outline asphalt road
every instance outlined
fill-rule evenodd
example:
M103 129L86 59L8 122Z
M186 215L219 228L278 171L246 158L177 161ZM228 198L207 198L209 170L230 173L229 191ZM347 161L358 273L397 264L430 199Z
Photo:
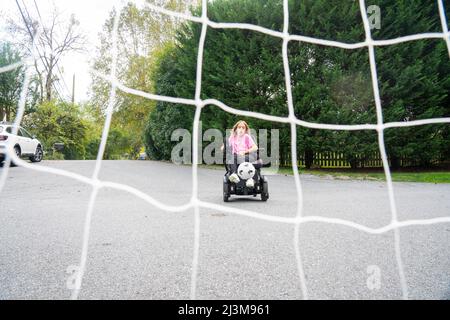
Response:
M177 213L163 212L131 194L111 189L102 189L98 196L93 215L86 273L79 299L189 299L194 239L194 210ZM84 220L92 187L68 178L18 167L11 168L4 190L0 194L0 299L68 299L72 295L66 284L68 266L79 264L81 251ZM201 208L201 229L199 263L196 292L199 299L302 299L294 247L294 226ZM402 295L394 247L394 231L375 235L343 226L315 222L300 225L300 245L309 299L400 299ZM374 228L385 226L391 221L387 189L385 182L363 181L346 181L302 175L301 180L304 196L304 214L345 219ZM400 232L401 255L410 299L450 299L450 223L405 227ZM189 201L191 194L191 168L149 161L104 161L99 179L128 184L167 204L180 205ZM436 218L450 215L450 184L393 183L399 220ZM256 198L242 198L229 202L227 206L251 210L274 216L292 217L296 216L297 198L293 176L276 175L269 177L270 200L265 203ZM222 205L222 171L200 168L199 173L199 194L201 200ZM35 166L47 166L71 171L90 177L96 164L92 161L45 161Z

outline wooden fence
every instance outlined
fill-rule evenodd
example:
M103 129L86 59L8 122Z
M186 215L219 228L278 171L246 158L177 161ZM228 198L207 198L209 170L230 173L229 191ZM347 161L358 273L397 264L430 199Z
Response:
M348 161L343 153L331 152L324 152L320 153L314 153L313 162L312 167L321 168L351 168L350 162ZM357 155L357 168L382 168L383 165L381 157L379 153L373 153L375 154L363 155ZM400 167L405 167L418 166L420 162L408 159L405 157L400 157ZM305 167L305 161L304 154L301 154L298 158L297 164L301 167ZM287 166L291 166L290 153L286 158L286 160L281 165ZM434 164L438 164L441 162L439 160L435 160L430 163ZM389 166L391 166L391 162L389 158L388 159Z

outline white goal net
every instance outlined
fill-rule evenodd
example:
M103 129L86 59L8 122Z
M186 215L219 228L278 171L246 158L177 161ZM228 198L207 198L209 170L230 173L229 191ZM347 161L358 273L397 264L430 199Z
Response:
M450 38L442 0L437 0L442 28L441 33L425 33L385 40L374 40L371 35L371 30L364 0L358 0L365 31L365 41L351 44L292 34L288 33L289 19L288 0L283 0L284 14L284 25L282 32L255 25L242 23L221 23L208 20L207 0L202 0L202 16L193 16L169 10L143 2L141 3L159 13L194 22L202 25L197 61L195 99L188 99L156 95L127 87L118 81L116 76L118 49L117 48L120 8L116 8L113 31L113 41L111 70L110 74L95 74L111 84L108 106L100 145L93 175L89 178L72 172L44 166L35 166L17 158L11 145L8 150L8 156L0 177L0 193L3 188L8 175L11 160L24 168L63 176L93 186L89 201L85 218L80 263L72 269L72 299L77 299L83 287L83 277L86 271L91 225L94 207L99 191L103 188L110 188L129 193L144 200L152 206L171 212L182 212L193 208L195 215L195 238L192 266L190 298L195 300L196 296L200 234L200 208L206 208L276 223L290 224L295 226L293 237L298 274L298 279L304 300L309 298L302 261L301 248L299 241L299 229L301 224L313 222L341 225L372 234L381 234L393 231L397 266L403 297L408 299L408 286L405 278L400 249L399 235L401 228L416 225L427 225L450 222L450 216L428 219L398 221L397 209L384 140L384 131L389 128L407 127L441 123L450 123L450 118L437 118L414 121L383 123L382 106L380 98L375 52L374 48L378 46L387 46L415 40L435 38L446 42L450 56ZM206 105L212 105L232 114L276 122L290 124L291 132L291 159L297 159L297 126L326 130L373 130L377 132L379 147L387 183L391 216L391 221L388 225L378 228L371 228L348 220L303 215L303 194L301 181L296 163L292 164L298 200L296 217L278 217L203 201L198 197L198 141L199 123L202 110ZM172 206L156 200L150 195L128 185L99 180L99 175L111 122L117 90L149 99L174 103L195 107L195 115L193 127L192 196L189 202L180 206ZM368 48L372 83L376 107L377 123L360 125L335 125L307 122L297 118L294 112L288 56L288 43L297 41L347 49ZM282 51L287 99L289 114L287 118L236 109L220 101L214 99L202 100L202 69L205 40L208 28L237 29L246 29L282 39ZM16 130L23 118L27 93L30 81L31 71L35 55L22 62L0 68L0 73L7 72L23 65L27 67L20 98L17 115L14 122Z

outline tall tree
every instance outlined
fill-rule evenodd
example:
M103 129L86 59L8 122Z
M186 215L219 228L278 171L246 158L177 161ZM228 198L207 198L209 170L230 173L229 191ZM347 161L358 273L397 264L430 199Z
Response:
M42 104L35 111L24 118L23 124L33 133L38 137L43 144L45 150L51 153L54 143L64 143L63 155L65 159L69 160L78 159L84 159L86 153L87 135L90 124L87 120L83 118L81 110L79 106L71 103L59 102L53 100Z
M53 98L55 90L55 83L61 80L58 74L58 64L67 53L77 51L82 51L86 42L85 36L81 32L79 28L79 22L73 14L68 17L60 13L59 9L55 5L49 19L41 15L37 2L33 2L35 10L28 9L24 1L22 5L16 0L19 16L9 22L9 31L18 35L17 39L18 43L24 52L31 54L32 47L32 43L35 42L37 58L35 62L35 70L39 81L41 96L41 100L49 101ZM32 16L32 12L38 13ZM39 33L39 38L35 38Z
M23 86L24 74L24 66L20 66L7 72L0 73L0 121L2 121L5 117L7 121L12 121L17 111L20 94ZM21 61L22 58L18 50L16 50L9 42L1 43L0 41L0 67L7 66L15 63ZM30 93L26 101L25 109L25 113L31 112L36 104L37 95L36 97L35 93L36 88L35 83L31 83L29 87Z
M429 39L409 42L397 45L377 48L376 53L384 122L417 120L450 116L450 63L446 43L438 39ZM446 147L450 144L448 133L449 128L448 124L438 124L405 128L394 128L386 131L386 146L394 168L400 167L401 158L406 158L419 165L427 166L436 160L444 160ZM375 1L385 12L381 29L374 30L374 39L384 39L427 32L442 32L437 2L426 2L415 0L413 1L398 1L394 3L387 1ZM450 160L448 152L446 160ZM450 9L447 3L447 11Z
M372 86L368 52L367 48L351 50L292 41L288 44L295 115L300 119L316 123L341 124L377 124L377 116ZM208 29L203 64L202 98L216 98L235 108L281 116L288 115L280 39L249 30ZM448 115L450 74L445 42L441 40L424 40L376 49L376 55L384 121L407 121ZM290 0L290 33L350 43L362 42L366 39L358 3L333 0ZM161 59L154 80L158 94L186 98L194 98L198 42L202 25L188 22L177 32L177 45ZM311 130L299 126L297 148L311 162L314 152L334 151L343 152L353 168L359 166L363 156L370 156L379 150L377 135L374 130L350 131ZM380 0L378 4L389 18L382 20L381 31L372 31L375 38L390 39L413 33L440 31L440 21L436 3L403 0L395 2ZM395 168L395 157L403 156L414 157L425 165L447 149L444 126L424 126L417 128L386 130L386 146ZM283 16L282 1L217 0L208 4L208 16L212 21L242 22L255 24L276 30L282 30ZM148 121L146 136L148 149L158 158L169 159L174 142L170 141L172 130L181 127L189 129L192 125L194 110L187 106L158 102ZM203 126L226 130L236 121L236 117L214 108L205 108L202 112ZM251 127L272 126L281 128L283 157L288 158L290 147L289 127L250 119Z
M153 11L148 6L139 7L135 4L130 2L120 11L118 34L117 78L126 86L146 92L154 92L154 84L152 75L155 68L155 62L158 58L174 40L174 33L179 22L167 16ZM147 116L155 106L154 101L123 93L119 91L116 96L112 129L122 132L123 137L127 137L129 148L124 144L124 153L129 152L136 157L143 145L142 133L146 124ZM100 37L100 45L97 57L93 65L93 69L104 74L109 74L111 67L112 37L114 18L117 13L113 10L104 24L103 31ZM109 98L110 84L93 74L93 80L91 104L96 106L104 112ZM152 0L147 2L173 10L184 11L192 4L198 0L185 1L181 0Z
M8 72L0 73L0 122L6 117L6 120L10 120L12 114L17 106L24 76L23 67L19 67ZM0 44L0 67L6 66L17 62L21 60L21 58L18 52L13 50L9 43Z

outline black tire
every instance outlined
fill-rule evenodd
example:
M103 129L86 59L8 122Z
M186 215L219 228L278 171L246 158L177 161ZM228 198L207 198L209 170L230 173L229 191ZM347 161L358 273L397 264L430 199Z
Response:
M263 185L263 186L261 194L261 200L263 201L267 201L269 199L268 182L264 180Z
M38 146L34 155L29 158L31 162L38 163L36 162L41 162L43 158L43 152L41 147L39 146Z
M21 156L21 150L19 146L15 146L14 149L15 152L17 157L20 158ZM11 160L11 165L9 166L13 167L18 166L18 164Z
M229 200L230 195L229 190L229 184L227 182L223 182L223 200L224 202L228 202Z

